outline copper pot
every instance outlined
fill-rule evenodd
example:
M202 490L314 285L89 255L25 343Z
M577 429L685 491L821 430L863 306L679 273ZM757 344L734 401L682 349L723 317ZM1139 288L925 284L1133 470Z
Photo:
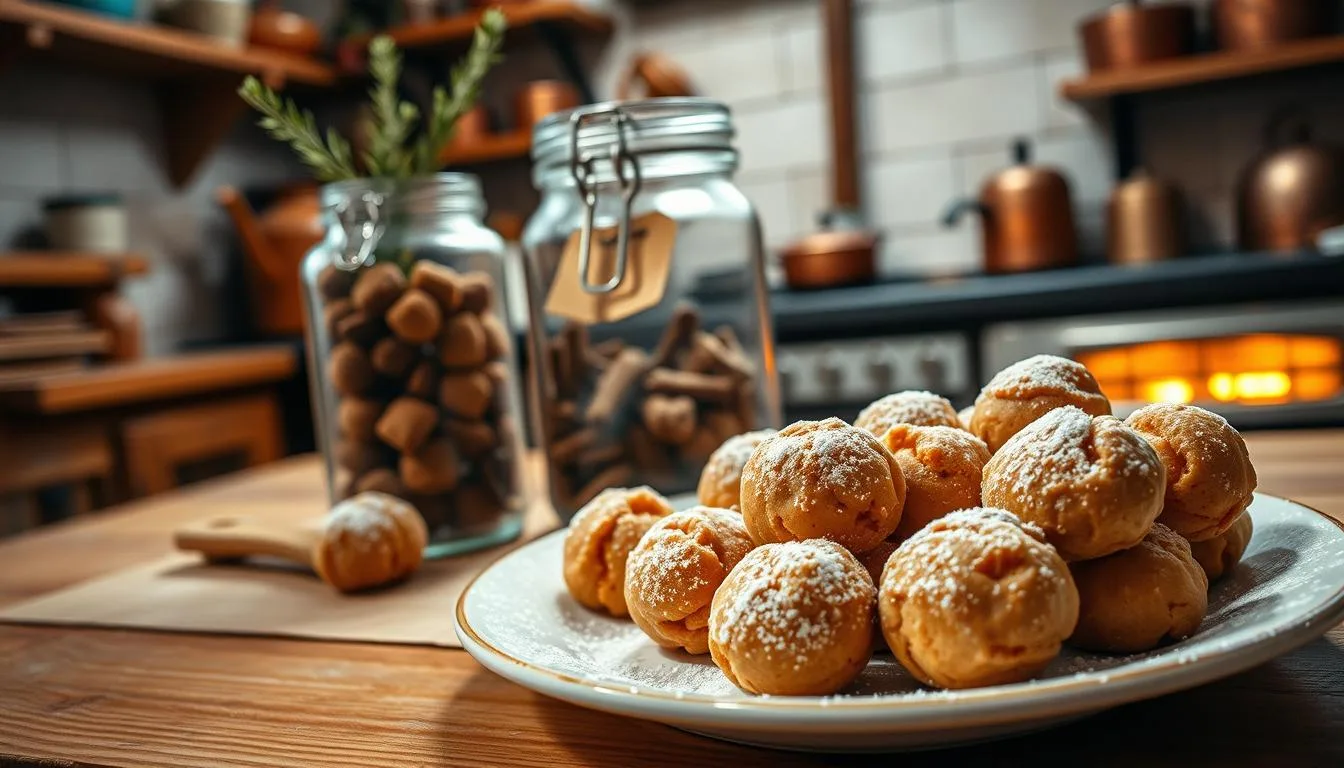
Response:
M1014 165L989 177L982 186L978 200L964 200L954 203L944 215L944 226L954 226L963 213L972 211L982 214L984 271L991 273L1017 272L1072 265L1078 261L1078 248L1068 182L1060 172L1052 168L1030 164L1030 144L1019 138L1013 145Z
M631 60L621 77L616 90L616 99L623 100L640 97L639 92L643 94L642 98L674 97L696 95L687 73L667 56L653 52L646 52L637 55Z
M285 51L301 55L311 55L321 44L321 34L317 25L306 17L278 8L277 3L273 1L260 3L251 16L248 45Z
M516 96L516 113L519 130L531 131L533 126L552 113L578 106L580 101L578 93L573 86L566 82L555 80L540 80L529 82Z
M851 285L871 282L875 276L875 254L877 239L871 232L856 230L833 230L813 233L789 245L781 254L786 283L793 289L811 289Z
M1143 63L1187 55L1193 51L1195 35L1195 12L1193 6L1185 3L1161 4L1142 4L1135 0L1113 6L1084 20L1079 27L1088 68L1092 72L1135 66Z
M1121 264L1143 263L1176 258L1184 252L1183 227L1180 197L1175 187L1140 170L1114 188L1108 204L1107 217L1108 258L1111 262Z
M1249 50L1271 48L1288 41L1329 34L1334 29L1336 9L1335 0L1214 0L1211 9L1211 27L1219 47L1228 50Z
M1271 122L1268 130L1269 148L1244 171L1238 186L1238 244L1244 250L1290 252L1311 248L1322 231L1344 223L1344 148L1311 142L1307 125L1296 117L1291 121L1283 116ZM1289 137L1286 141L1274 141L1286 127Z
M461 116L456 124L449 146L452 151L462 151L479 145L488 139L491 134L490 117L485 105L477 104Z

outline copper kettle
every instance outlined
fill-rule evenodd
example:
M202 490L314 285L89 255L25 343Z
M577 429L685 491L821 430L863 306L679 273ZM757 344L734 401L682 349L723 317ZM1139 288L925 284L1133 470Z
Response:
M1296 115L1287 113L1271 121L1267 133L1267 150L1244 171L1238 186L1238 244L1243 250L1289 252L1311 248L1321 231L1344 224L1344 148L1311 142L1309 127ZM1288 141L1275 141L1287 128Z
M1017 272L1072 265L1078 261L1078 246L1068 182L1062 174L1053 168L1031 164L1031 146L1025 139L1017 139L1012 146L1014 165L989 177L984 183L977 200L962 200L954 203L944 215L943 224L951 228L968 211L980 212L983 226L983 254L985 271L991 273Z

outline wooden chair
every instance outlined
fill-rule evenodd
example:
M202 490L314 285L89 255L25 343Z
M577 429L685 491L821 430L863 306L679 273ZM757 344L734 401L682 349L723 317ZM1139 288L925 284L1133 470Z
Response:
M277 460L283 455L281 417L275 397L270 394L258 394L174 408L128 419L121 424L122 443L129 494L134 498L164 492L178 486L188 465L223 459L237 458L240 468L255 466Z

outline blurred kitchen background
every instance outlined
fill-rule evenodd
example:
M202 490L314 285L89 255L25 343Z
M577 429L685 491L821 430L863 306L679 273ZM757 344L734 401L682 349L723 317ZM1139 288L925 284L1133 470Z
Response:
M486 109L462 126L446 165L482 175L494 227L513 241L536 203L527 158L531 122L554 109L612 97L696 93L731 105L743 160L735 180L758 207L768 248L786 418L853 413L877 396L900 389L934 389L967 406L986 377L1007 363L1043 351L1086 361L1117 406L1151 399L1213 403L1240 428L1344 424L1344 258L1344 179L1344 4L1333 0L1250 0L1113 4L1096 0L669 0L512 2L507 60L486 82ZM232 94L243 74L259 74L335 124L352 125L361 91L358 35L389 27L411 62L411 96L423 97L464 47L477 13L466 0L75 1L0 0L0 415L0 488L12 511L0 532L313 448L302 357L297 261L319 233L314 199L288 149L265 138ZM716 254L704 252L705 312L713 315ZM835 236L816 238L824 211Z

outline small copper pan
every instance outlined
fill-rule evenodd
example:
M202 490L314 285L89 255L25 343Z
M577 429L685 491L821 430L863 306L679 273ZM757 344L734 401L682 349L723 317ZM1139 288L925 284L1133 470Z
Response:
M846 231L822 231L808 235L788 246L780 255L787 284L793 289L816 289L871 282L875 276L875 252L878 238L872 233L860 230Z

